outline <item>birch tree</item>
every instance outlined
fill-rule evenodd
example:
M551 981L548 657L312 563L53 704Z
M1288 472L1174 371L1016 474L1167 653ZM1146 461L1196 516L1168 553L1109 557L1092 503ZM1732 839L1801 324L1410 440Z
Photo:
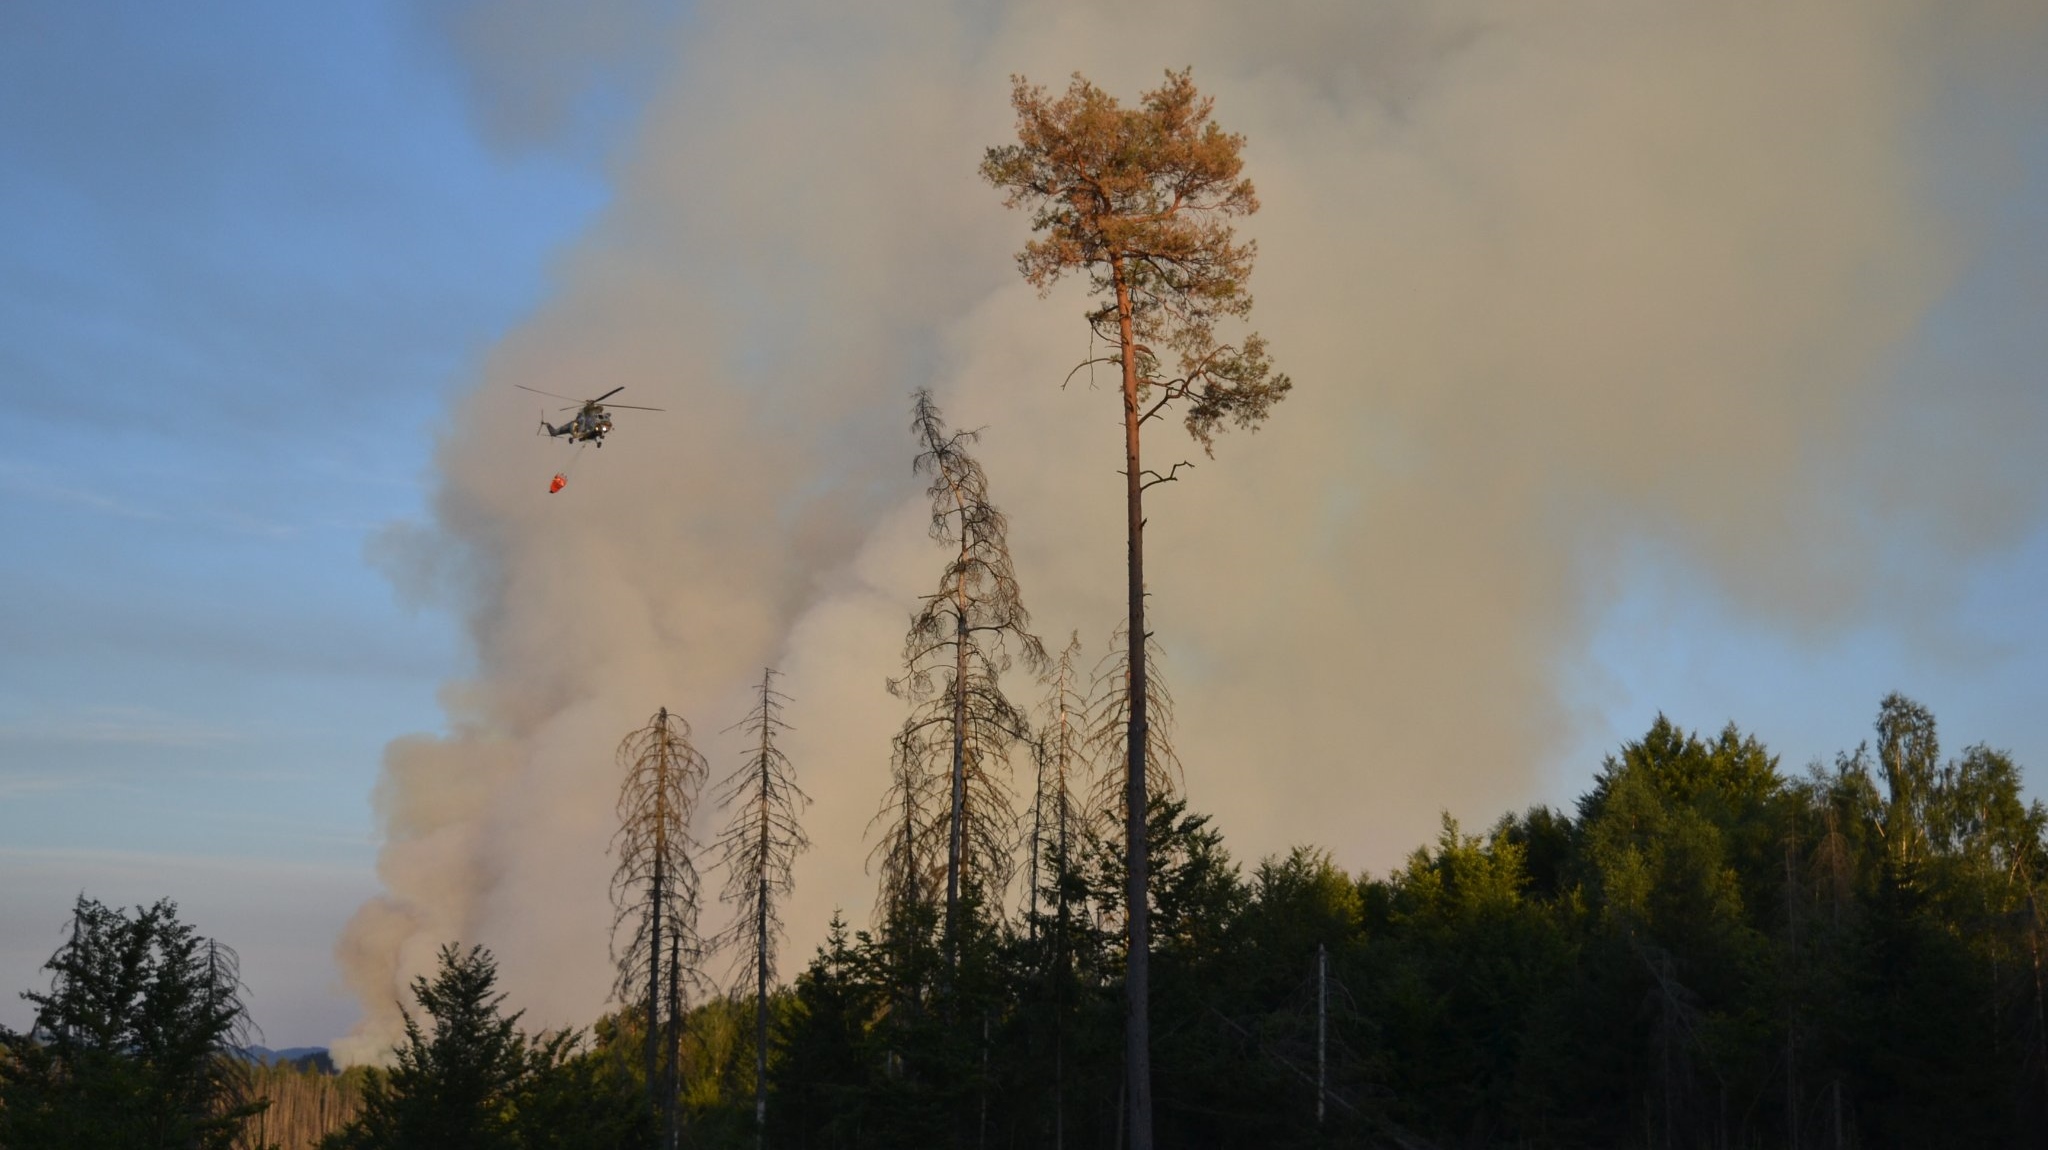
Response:
M798 818L811 801L796 783L794 767L775 743L779 734L791 728L780 716L788 697L774 688L775 670L766 669L760 683L758 704L738 728L751 738L748 760L723 781L719 795L720 807L731 814L714 847L726 877L720 900L734 905L737 916L720 941L749 948L746 966L753 977L755 1000L755 1104L756 1146L765 1139L768 1031L768 987L775 974L776 948L785 930L778 900L793 891L793 865L796 855L810 845Z
M1928 808L1934 787L1940 748L1933 716L1925 707L1895 692L1882 699L1876 726L1878 737L1877 758L1887 789L1887 800L1880 829L1886 841L1888 857L1902 882L1912 883L1918 880L1915 870L1927 855Z
M904 640L905 675L888 683L891 691L913 705L896 741L896 784L888 803L907 808L936 775L945 778L944 810L936 829L944 841L945 933L950 957L958 937L962 883L976 883L985 893L999 894L1008 882L1017 819L1007 777L1012 746L1029 733L1028 717L1004 694L999 677L1012 666L1012 651L1034 669L1045 664L1042 643L1032 634L1007 545L1007 520L989 499L986 473L967 450L979 433L948 430L928 391L920 389L914 397L912 428L921 449L914 462L915 473L929 478L930 535L953 551L934 592L924 597ZM906 817L900 830L908 836L917 830ZM905 861L915 870L915 844Z
M625 774L617 806L619 826L611 845L618 859L610 890L614 908L613 955L617 968L616 996L622 1003L636 1000L643 971L646 1032L645 1067L650 1103L657 1111L670 1145L675 1139L675 1086L685 990L698 987L703 941L698 935L699 879L692 855L691 819L709 769L706 761L690 742L690 724L664 707L645 725L624 737L616 754Z
M1229 220L1258 209L1252 183L1241 177L1243 136L1225 132L1210 119L1213 101L1200 95L1185 70L1171 73L1132 110L1078 75L1057 100L1019 76L1012 86L1019 142L987 150L982 176L1006 193L1008 206L1029 210L1037 234L1016 257L1020 272L1044 294L1065 275L1085 272L1097 302L1085 313L1089 326L1115 353L1102 359L1120 367L1127 525L1127 592L1130 665L1126 780L1127 948L1126 1059L1133 1150L1152 1150L1152 1120L1149 1033L1148 890L1145 643L1144 490L1176 479L1184 462L1160 471L1143 467L1141 432L1150 421L1179 413L1189 434L1212 455L1214 436L1228 424L1252 429L1292 386L1286 375L1273 373L1263 339L1252 333L1232 343L1220 337L1219 323L1246 317L1253 302L1246 289L1256 245L1236 240Z

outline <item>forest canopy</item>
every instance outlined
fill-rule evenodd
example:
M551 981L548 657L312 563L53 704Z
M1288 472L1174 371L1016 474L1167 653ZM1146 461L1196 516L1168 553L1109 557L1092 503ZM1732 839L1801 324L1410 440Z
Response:
M1446 815L1439 837L1385 876L1346 874L1324 850L1305 846L1245 868L1230 858L1218 827L1177 800L1152 806L1156 1116L1161 1144L1185 1146L1895 1146L2036 1144L2048 1095L2048 1033L2043 1029L2042 805L2025 801L2010 757L1980 744L1942 760L1931 713L1897 694L1882 701L1873 741L1797 774L1735 725L1703 737L1662 718L1606 760L1573 811L1538 806L1472 833ZM1096 833L1068 860L1053 859L1033 911L1008 924L989 914L951 987L932 982L930 916L851 935L841 923L797 982L778 1028L771 1126L789 1146L932 1145L958 1135L979 1144L1113 1146L1120 1143L1118 845Z
M2041 863L2048 810L2024 797L2019 766L1983 744L1944 757L1930 711L1896 694L1882 701L1871 741L1792 773L1758 740L1733 725L1703 736L1662 718L1607 758L1573 809L1532 808L1472 832L1446 815L1439 835L1385 875L1351 874L1309 845L1246 866L1231 858L1217 824L1176 797L1152 804L1156 1120L1161 1144L1180 1146L1616 1147L2033 1145L2048 1128ZM1070 844L1041 852L1037 897L1012 912L970 891L950 963L938 904L913 900L869 932L834 921L828 941L770 1003L766 1145L796 1147L945 1145L1115 1147L1120 1141L1122 871L1115 823L1080 823ZM82 899L73 935L52 959L33 1030L0 1034L0 1147L30 1146L57 1129L101 1145L125 1122L176 1132L166 1145L227 1145L261 1109L268 1080L239 1072L228 1038L240 1005L222 953L159 905L128 916ZM330 1146L428 1145L655 1146L661 1125L646 1108L639 1006L604 1016L588 1033L523 1034L500 1005L488 953L449 946L440 975L414 987L422 1011L390 1070L370 1070ZM754 1146L757 1030L747 988L698 1003L683 1022L677 1101L683 1146Z

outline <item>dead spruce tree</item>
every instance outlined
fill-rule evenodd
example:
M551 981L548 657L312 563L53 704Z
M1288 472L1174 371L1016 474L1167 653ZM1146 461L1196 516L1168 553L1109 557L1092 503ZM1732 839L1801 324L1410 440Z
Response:
M686 991L699 989L703 943L697 932L700 881L693 861L690 822L709 767L692 745L688 723L663 707L646 725L628 734L619 745L616 757L625 774L617 806L619 826L611 845L619 860L610 885L613 904L613 957L617 967L616 999L625 1004L639 996L643 971L646 1033L645 1067L650 1103L658 1115L669 1146L675 1143L677 1067Z
M1049 868L1055 883L1070 861L1071 849L1086 818L1086 796L1081 792L1091 775L1089 697L1082 684L1077 664L1082 648L1076 632L1041 676L1046 692L1037 712L1034 758L1037 772L1032 813L1029 906L1028 921L1035 932L1045 871ZM1063 927L1066 912L1064 891L1055 887L1055 917Z
M876 909L878 921L904 923L915 908L930 904L939 896L944 870L934 845L940 828L934 815L945 781L923 750L923 743L900 732L891 740L890 781L883 803L868 825L868 832L877 836L868 860L879 876Z
M1043 294L1065 275L1085 271L1100 303L1085 314L1091 329L1115 351L1101 360L1120 366L1128 540L1127 589L1131 677L1127 737L1126 853L1128 878L1126 1075L1129 1086L1131 1150L1150 1150L1153 1144L1149 1049L1149 965L1145 661L1138 654L1146 641L1142 494L1151 485L1176 479L1181 462L1163 472L1143 469L1140 450L1143 425L1180 409L1187 431L1207 452L1225 423L1254 428L1291 386L1287 376L1273 373L1263 340L1254 333L1233 344L1219 339L1218 322L1246 317L1252 304L1246 289L1256 245L1237 242L1228 220L1257 210L1253 185L1241 177L1243 136L1227 133L1210 120L1212 100L1200 96L1184 69L1129 109L1078 75L1058 100L1017 76L1012 87L1019 142L988 149L980 172L1006 194L1007 205L1029 210L1037 237L1017 255L1019 270Z
M1092 674L1087 745L1091 760L1106 767L1094 776L1086 807L1090 825L1106 836L1113 836L1118 827L1128 825L1130 792L1126 782L1131 761L1127 736L1134 695L1130 651L1123 623L1113 630L1109 649ZM1182 767L1172 740L1174 701L1161 670L1162 654L1157 640L1148 637L1145 647L1142 702L1147 715L1143 753L1146 798L1171 798L1184 789Z
M954 550L937 586L912 619L904 647L905 676L889 682L889 689L913 707L896 739L896 777L883 811L905 810L903 833L912 833L908 814L921 794L929 794L932 778L944 773L946 806L937 827L944 840L945 913L944 930L949 962L955 960L962 884L971 883L992 896L1007 886L1016 818L1005 776L1012 744L1028 735L1028 718L1004 695L999 679L1012 663L1012 648L1034 670L1044 664L1043 644L1031 633L1006 542L1006 519L989 500L986 473L966 449L978 436L974 431L949 432L928 391L915 394L912 427L921 449L914 462L915 473L929 477L930 536ZM911 873L917 870L914 843L907 846Z
M768 1031L768 986L775 973L776 948L785 930L777 900L792 892L794 857L810 845L798 817L811 800L796 783L793 765L776 745L777 735L791 728L780 716L788 697L772 687L777 672L767 668L760 683L759 700L752 712L736 728L752 738L747 761L722 782L718 796L721 808L730 812L729 821L714 845L726 877L720 900L736 907L735 920L720 937L721 944L747 948L743 969L752 976L755 999L755 1108L757 1148L765 1137Z
M1089 699L1077 664L1083 648L1076 632L1041 677L1047 691L1039 707L1034 753L1037 768L1032 829L1031 886L1028 920L1034 941L1044 944L1047 1005L1052 1031L1052 1125L1055 1147L1064 1146L1066 1024L1073 973L1073 920L1070 902L1074 847L1090 831L1086 790L1091 771ZM1052 899L1051 913L1041 936L1040 896L1048 891Z

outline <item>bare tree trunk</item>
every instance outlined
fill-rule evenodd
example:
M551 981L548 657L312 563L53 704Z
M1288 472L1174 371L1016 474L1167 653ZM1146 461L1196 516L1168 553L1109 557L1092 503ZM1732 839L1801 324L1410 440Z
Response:
M1838 1075L1831 1083L1834 1150L1844 1150L1844 1128L1842 1111L1840 1079Z
M1027 925L1030 941L1037 942L1038 926L1041 845L1043 840L1043 819L1045 800L1045 755L1041 737L1035 757L1036 771L1030 842L1029 879Z
M1799 1120L1799 1084L1796 1061L1796 1049L1798 988L1794 987L1787 1001L1786 1034L1786 1101L1787 1143L1789 1150L1799 1150L1801 1139ZM1795 869L1796 838L1787 834L1785 857L1785 897L1788 932L1788 961L1796 972L1800 964L1797 934L1797 901L1798 888Z
M649 1102L659 1114L661 1104L659 1088L660 973L664 887L663 852L657 851L654 862L653 890L648 968L646 1059L646 1078Z
M679 1105L681 1035L682 1009L679 980L680 960L678 935L672 930L670 940L670 957L668 975L668 1007L665 1038L667 1065L663 1078L663 1122L667 1150L675 1150L679 1143Z
M1318 943L1317 1054L1317 1085L1316 1120L1319 1128L1325 1120L1327 1088L1327 950L1325 944Z
M1126 1075L1130 1101L1130 1150L1153 1150L1153 1132L1149 1050L1149 859L1146 763L1146 632L1143 566L1143 517L1137 353L1130 288L1121 259L1112 264L1118 310L1124 409L1128 534L1128 571L1129 713L1127 743L1126 812L1127 858Z
M767 1089L766 1068L768 1037L768 927L769 884L765 871L758 881L761 909L756 920L757 971L756 1050L756 1082L755 1087L756 1145L759 1150L765 1143L765 1114ZM763 848L765 854L768 822L764 816L761 823ZM764 811L768 802L766 772L762 783Z
M1063 1049L1062 1024L1056 1016L1055 1023L1055 1079L1056 1085L1054 1119L1054 1150L1064 1150Z
M959 593L961 601L956 602L954 701L951 778L950 822L945 931L949 967L957 967L958 952L957 941L959 888L965 850L965 821L966 783L964 771L964 748L966 724L968 646L964 583Z
M1121 1082L1118 1095L1114 1139L1111 1146L1118 1147L1127 1146L1126 1136L1128 1112L1128 1082Z
M904 855L907 874L899 904L899 913L905 911L912 905L923 900L922 877L918 872L915 853L916 847L915 821L918 813L915 807L915 796L906 785L903 804L903 823Z
M2033 976L2033 996L2035 1031L2035 1055L2044 1077L2044 1087L2048 1087L2048 1014L2044 1014L2042 957L2040 949L2040 926L2037 900L2030 882L2028 889L2028 937ZM2042 1105L2048 1108L2048 1092L2044 1092Z
M1068 864L1068 801L1063 773L1059 798L1058 826L1059 848L1057 864L1060 870L1056 883L1056 906L1057 934L1054 945L1055 1131L1055 1150L1063 1150L1064 1088L1064 1027L1065 993L1069 960L1069 912L1064 881L1064 871ZM1065 711L1063 699L1061 718L1064 738Z

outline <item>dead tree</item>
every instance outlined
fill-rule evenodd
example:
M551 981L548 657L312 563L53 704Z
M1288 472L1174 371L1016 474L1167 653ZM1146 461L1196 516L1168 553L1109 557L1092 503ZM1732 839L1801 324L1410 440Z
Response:
M776 745L777 736L790 727L780 716L788 697L773 688L774 669L766 669L762 677L758 705L736 728L752 738L747 761L722 782L718 796L721 809L731 812L727 824L714 845L726 877L720 900L734 905L737 917L720 938L721 943L748 948L742 971L752 976L755 999L755 1108L757 1148L765 1137L768 986L775 973L776 948L785 928L777 900L793 891L793 865L796 855L810 845L798 817L811 800L796 783L793 765Z
M674 1140L677 1063L686 992L701 989L699 965L705 947L698 933L699 879L693 860L690 822L709 767L691 744L689 724L663 707L647 724L624 737L616 754L624 776L617 808L619 827L611 843L618 860L610 888L614 908L613 957L617 967L616 998L623 1003L635 1001L644 970L646 1039L645 1064L650 1101L671 1144ZM668 991L664 1010L663 964L666 953Z
M940 896L944 868L935 845L943 828L935 813L946 782L919 740L902 730L892 740L890 784L879 809L868 825L868 833L876 837L868 861L879 877L876 911L878 921L901 923L914 907L930 904Z
M1090 698L1082 687L1077 661L1082 649L1076 632L1041 677L1047 692L1037 713L1034 755L1037 770L1032 816L1028 920L1036 930L1039 897L1044 886L1042 868L1049 859L1055 877L1067 866L1080 822L1085 819L1085 796L1079 790L1089 784L1093 729L1089 716ZM1064 922L1064 894L1055 890L1056 916Z
M945 763L946 805L940 830L945 844L945 936L949 959L955 959L963 881L995 895L1008 885L1016 818L1007 780L1009 751L1029 730L1028 718L1004 695L999 679L1012 663L1012 648L1034 670L1045 665L1042 643L1032 635L1006 542L1007 521L989 500L986 473L966 449L979 435L973 431L949 432L926 389L915 394L912 428L921 448L913 470L930 479L931 537L954 550L937 586L912 618L904 649L905 676L889 682L890 690L913 705L896 741L900 794L892 794L890 806L901 804L941 760Z
M1146 779L1145 796L1167 800L1184 790L1184 773L1172 740L1174 701L1160 668L1164 657L1156 640L1147 638L1142 676L1134 676L1123 624L1113 631L1109 653L1095 667L1091 686L1089 748L1093 761L1110 766L1096 774L1089 797L1088 810L1091 821L1104 835L1113 837L1117 827L1128 825L1130 790L1126 783L1132 760L1127 735L1134 700L1141 698L1148 717L1141 751ZM1143 682L1141 697L1136 683Z
M1246 289L1256 247L1235 240L1229 219L1258 210L1252 183L1241 177L1243 136L1225 132L1210 119L1212 101L1198 94L1187 71L1180 71L1129 109L1078 75L1058 100L1017 76L1011 98L1017 114L1017 143L988 149L980 172L1007 195L1007 204L1030 211L1036 237L1017 256L1019 270L1042 293L1067 274L1086 272L1099 303L1085 314L1091 329L1115 350L1100 360L1120 367L1127 532L1128 642L1132 650L1125 807L1127 880L1126 1061L1132 1150L1152 1150L1149 1042L1149 953L1145 662L1138 654L1149 638L1145 617L1143 492L1154 484L1174 481L1184 464L1148 471L1141 462L1141 429L1178 408L1189 434L1208 451L1224 424L1255 428L1292 386L1286 376L1273 373L1263 340L1253 332L1234 344L1218 338L1219 322L1247 317L1252 301Z
M1046 948L1049 1004L1053 1036L1053 1147L1064 1147L1065 1025L1073 967L1073 927L1069 877L1076 843L1090 830L1087 788L1092 771L1090 705L1077 664L1082 648L1076 632L1042 677L1047 691L1039 710L1034 748L1037 770L1033 815L1029 922L1034 941L1039 940L1041 890L1049 890L1053 903ZM1049 888L1043 875L1049 870Z

